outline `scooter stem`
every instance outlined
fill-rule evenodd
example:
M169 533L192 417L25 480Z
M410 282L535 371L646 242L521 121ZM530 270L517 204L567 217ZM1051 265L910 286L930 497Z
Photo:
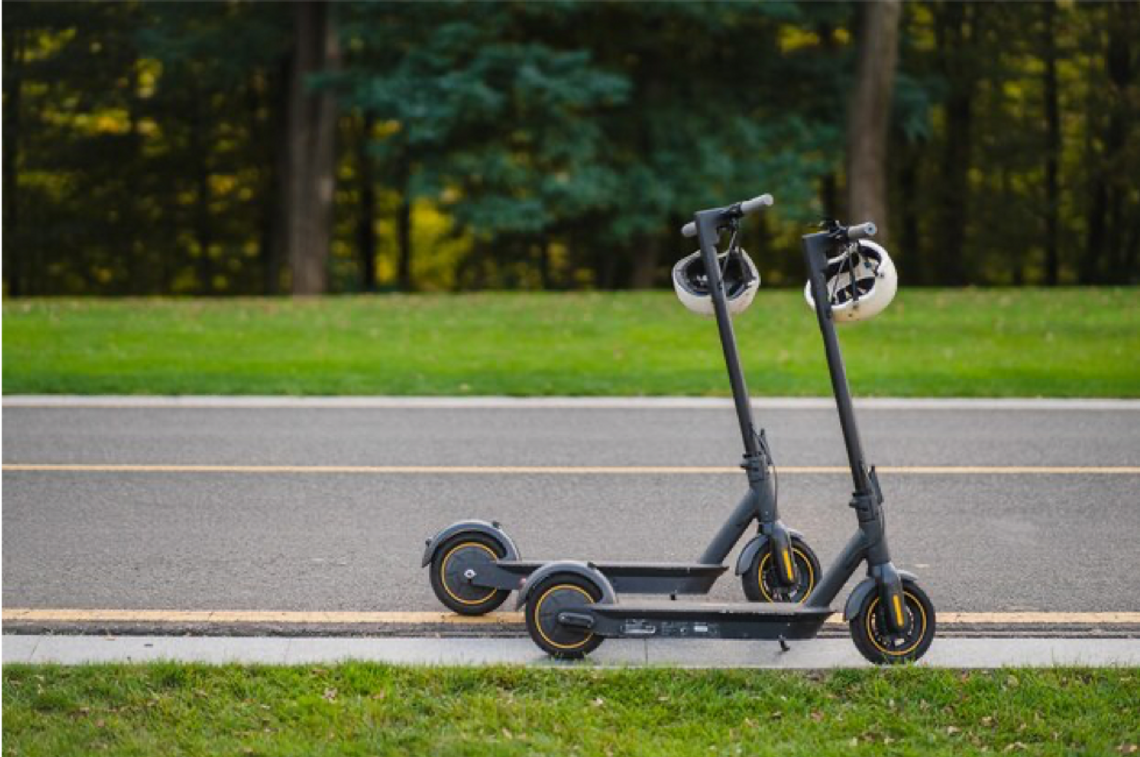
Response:
M735 406L745 451L746 458L758 458L761 453L755 431L748 391L740 360L723 281L717 259L716 245L718 228L724 217L724 208L697 212L696 217L697 235L707 277Z
M854 414L852 399L830 307L830 299L826 291L825 273L827 265L827 254L833 242L827 231L803 236L803 249L808 271L817 318L823 339L832 387L837 407L856 494L869 496L874 491L865 459Z

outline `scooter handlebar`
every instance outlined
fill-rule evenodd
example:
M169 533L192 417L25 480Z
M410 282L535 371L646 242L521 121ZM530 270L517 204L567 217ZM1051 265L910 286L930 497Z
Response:
M769 194L763 194L740 203L736 206L740 216L745 216L750 215L763 208L772 206L775 203L773 197ZM695 237L697 234L697 229L695 221L691 221L683 226L681 232L684 237Z
M766 193L741 203L740 207L743 215L750 215L765 207L769 207L774 204L774 200L772 196Z
M877 225L873 222L865 222L865 223L849 226L846 230L846 235L849 241L855 241L872 237L877 233Z

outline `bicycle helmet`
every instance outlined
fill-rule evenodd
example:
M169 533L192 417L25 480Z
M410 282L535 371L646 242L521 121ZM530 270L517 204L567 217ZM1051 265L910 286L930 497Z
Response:
M829 259L825 277L825 285L829 296L832 314L836 322L849 322L868 319L883 311L894 298L898 287L897 271L886 250L879 244L865 239L845 245L839 256ZM815 305L809 280L804 290L807 303L814 310Z
M749 307L760 284L759 272L751 259L743 249L736 248L718 256L730 315L741 313ZM701 251L697 251L679 261L673 269L673 283L678 299L692 312L705 316L714 316L715 312Z

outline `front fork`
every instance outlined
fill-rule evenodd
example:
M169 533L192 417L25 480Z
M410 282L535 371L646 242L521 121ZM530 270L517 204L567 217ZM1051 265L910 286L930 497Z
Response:
M788 528L779 520L775 488L769 466L769 456L764 453L752 456L745 456L742 466L747 472L750 486L759 494L757 512L760 533L768 538L767 542L772 564L776 566L776 573L779 583L785 587L797 587L799 578L792 550L792 537ZM761 447L766 450L767 446L762 430L760 436Z
M882 610L882 618L888 630L894 633L904 633L909 630L910 620L906 607L902 578L890 558L885 529L885 518L882 506L883 499L874 467L870 467L868 478L872 486L871 492L864 494L855 494L850 505L857 511L860 527L868 541L867 559L869 576L875 580Z

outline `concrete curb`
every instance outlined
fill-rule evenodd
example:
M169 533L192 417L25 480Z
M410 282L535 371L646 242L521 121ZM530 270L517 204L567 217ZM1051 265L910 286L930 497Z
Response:
M576 667L645 667L814 669L869 667L848 639L820 639L792 644L789 652L781 652L776 642L685 640L608 641L584 663L566 665L552 662L527 639L321 638L281 637L189 637L145 636L119 637L7 635L3 637L3 663L35 664L145 663L162 660L186 663L303 665L335 663L350 660L403 665L514 665ZM930 667L971 668L1079 666L1103 667L1140 666L1140 639L938 638L921 665Z

